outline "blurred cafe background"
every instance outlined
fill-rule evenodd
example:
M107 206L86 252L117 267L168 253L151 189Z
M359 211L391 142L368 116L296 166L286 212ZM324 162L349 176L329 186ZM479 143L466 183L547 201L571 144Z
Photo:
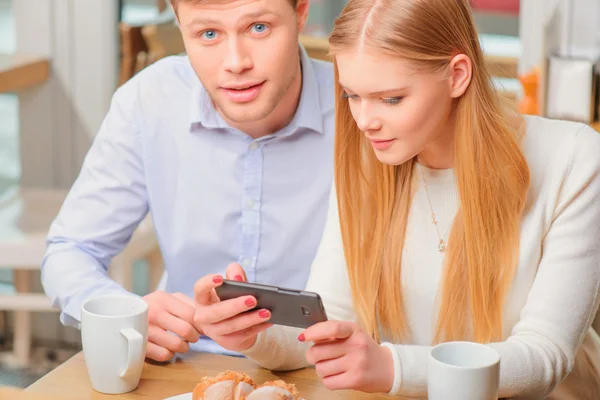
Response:
M146 66L164 57L185 52L168 0L0 0L0 385L26 387L82 349L79 331L61 326L57 313L41 290L39 272L46 232L76 174L107 110L112 95L117 88ZM600 54L600 0L473 0L473 8L482 44L496 84L523 113L581 121L598 127L598 61ZM142 295L154 289L162 273L162 261L153 230L151 218L147 218L136 231L129 245L110 266L110 274L129 290ZM327 59L327 37L337 16L345 4L346 0L312 0L309 22L300 40L312 57Z

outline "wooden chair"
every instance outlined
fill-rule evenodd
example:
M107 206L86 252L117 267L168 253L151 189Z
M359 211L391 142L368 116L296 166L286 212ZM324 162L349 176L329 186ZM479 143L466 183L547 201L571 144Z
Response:
M167 56L184 53L185 49L180 31L175 23L174 17L166 12L163 16L155 21L140 25L133 25L123 22L119 23L121 58L119 80L119 86L123 84L145 67Z
M8 361L13 365L22 366L27 365L30 353L32 337L30 316L32 312L57 312L52 308L50 300L42 293L32 292L33 273L40 270L41 263L46 250L45 240L51 223L57 214L68 191L53 189L34 189L14 187L8 190L0 201L0 268L12 269L16 294L0 295L0 310L14 311L14 332L13 353ZM123 252L114 259L109 269L110 276L127 289L132 290L132 263L136 260L146 259L148 263L152 288L157 284L163 270L162 259L149 215L135 231L131 240Z
M155 62L167 56L185 53L184 43L178 27L173 23L168 23L166 24L155 24L142 27L141 33L146 43L148 50L148 64Z
M138 72L146 66L147 62L146 58L148 49L145 41L142 35L142 26L133 26L123 22L119 23L120 40L121 58L119 76L119 87L126 82Z

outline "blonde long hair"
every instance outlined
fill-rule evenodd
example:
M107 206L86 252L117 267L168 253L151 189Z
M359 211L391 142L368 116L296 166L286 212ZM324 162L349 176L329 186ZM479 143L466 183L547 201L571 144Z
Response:
M501 339L503 304L514 276L519 254L520 224L530 182L529 168L520 148L521 118L512 119L491 82L474 24L468 0L350 0L335 24L330 40L332 54L363 47L403 58L428 71L443 71L457 52L467 55L473 63L472 81L463 96L457 101L454 152L454 168L461 205L452 225L439 295L440 303L434 341L469 340L485 343ZM360 323L379 342L384 335L400 343L409 336L401 287L401 260L411 197L411 181L414 159L394 167L380 163L353 119L348 103L342 97L343 91L339 84L336 64L336 111L335 176L342 236L355 309Z

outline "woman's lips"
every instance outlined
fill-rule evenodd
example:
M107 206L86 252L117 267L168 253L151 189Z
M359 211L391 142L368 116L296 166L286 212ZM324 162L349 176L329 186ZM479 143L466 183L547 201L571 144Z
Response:
M390 147L396 139L392 139L388 140L371 140L372 145L374 149L379 150L384 150Z

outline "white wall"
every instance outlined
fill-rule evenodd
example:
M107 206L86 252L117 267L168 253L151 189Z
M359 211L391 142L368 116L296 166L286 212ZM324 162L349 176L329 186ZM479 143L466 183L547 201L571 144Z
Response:
M20 124L22 175L22 185L56 187L69 187L79 170L83 157L107 110L117 82L118 40L117 22L118 18L117 0L19 0L13 2L16 29L17 51L48 56L52 61L52 75L50 81L44 85L20 93Z
M561 55L578 57L582 56L593 57L600 55L600 0L521 0L520 31L522 46L522 55L520 65L520 73L526 73L543 61L545 51L555 52Z
M520 5L520 33L522 53L520 58L519 71L522 74L529 72L532 68L539 66L543 58L544 46L543 48L544 28L549 21L554 12L563 0L521 0Z
M571 48L569 49L572 56L579 57L590 57L597 58L600 54L600 0L572 0L571 22L570 27Z

